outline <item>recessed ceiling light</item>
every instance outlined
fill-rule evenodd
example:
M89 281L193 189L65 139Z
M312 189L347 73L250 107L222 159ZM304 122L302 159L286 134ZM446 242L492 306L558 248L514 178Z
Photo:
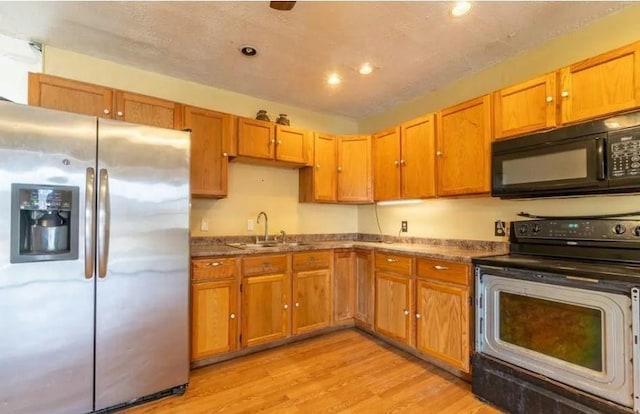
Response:
M470 11L471 7L471 3L469 2L456 2L452 9L451 10L451 15L455 17L458 17L468 13Z
M359 73L363 75L367 75L373 72L373 68L369 63L365 63L361 65L359 69Z
M245 46L240 49L240 50L242 54L246 56L251 57L255 56L257 53L257 49L251 46Z
M341 79L337 73L333 73L328 77L327 82L328 84L332 85L336 85L340 83L341 83Z

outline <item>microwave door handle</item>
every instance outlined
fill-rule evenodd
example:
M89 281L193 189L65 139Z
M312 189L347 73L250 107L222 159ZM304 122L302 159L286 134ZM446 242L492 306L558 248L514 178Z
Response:
M603 182L606 178L605 173L605 139L599 137L595 139L596 141L596 148L597 164L596 179Z

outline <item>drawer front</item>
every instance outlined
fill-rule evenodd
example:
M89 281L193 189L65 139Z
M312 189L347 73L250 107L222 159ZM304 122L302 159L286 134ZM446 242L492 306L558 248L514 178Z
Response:
M242 275L247 276L282 273L287 273L288 269L288 264L287 255L273 255L271 256L259 256L243 258L242 261Z
M313 251L315 252L293 253L293 270L295 271L317 269L326 269L330 268L331 260L331 255L330 251Z
M220 279L231 278L236 276L236 258L226 258L202 259L196 259L192 260L192 280L196 281L197 280Z
M392 254L375 252L375 265L376 269L381 269L410 276L412 272L412 267L413 259L410 257Z
M435 279L435 280L469 286L471 277L470 265L462 263L451 262L439 260L427 259L418 259L417 264L417 276L421 278Z

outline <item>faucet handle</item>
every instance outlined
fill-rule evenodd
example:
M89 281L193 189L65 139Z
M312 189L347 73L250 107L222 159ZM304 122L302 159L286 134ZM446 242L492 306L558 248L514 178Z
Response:
M280 230L281 240L282 243L286 242L285 241L286 234L284 230Z

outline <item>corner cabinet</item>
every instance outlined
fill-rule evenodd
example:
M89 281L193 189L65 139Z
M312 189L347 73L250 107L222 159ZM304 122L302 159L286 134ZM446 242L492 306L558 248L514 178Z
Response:
M238 343L238 307L239 299L238 294L237 263L235 258L215 258L211 259L192 259L191 310L191 360L195 361L236 350Z
M355 249L355 269L356 309L355 318L358 324L368 328L373 328L374 314L374 275L372 263L373 263L373 253L369 251Z
M228 159L231 146L231 141L235 135L237 119L232 115L189 106L184 106L184 127L191 129L191 174L190 178L191 192L194 197L201 197L222 198L227 196Z
M439 196L481 194L490 192L490 158L492 134L491 105L491 95L486 95L446 109L437 114L437 122L439 126L437 130L436 162L438 182L437 191Z
M309 132L303 129L275 124L271 122L239 117L238 128L238 141L237 145L239 157L247 157L251 159L258 159L276 161L300 165L311 164L311 143Z
M416 302L416 349L420 352L435 358L466 373L470 373L471 331L471 270L470 265L426 259L417 259Z

